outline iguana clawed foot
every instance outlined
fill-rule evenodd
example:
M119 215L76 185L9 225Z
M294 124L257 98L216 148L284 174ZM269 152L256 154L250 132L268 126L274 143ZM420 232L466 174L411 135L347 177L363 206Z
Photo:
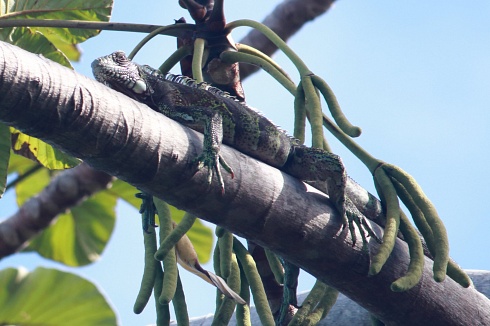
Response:
M357 239L354 224L358 227L362 238L363 244L363 249L367 250L367 246L368 242L366 238L366 234L371 237L375 239L378 243L382 243L382 241L376 234L372 229L370 225L366 221L364 215L360 212L350 199L346 198L344 205L345 209L344 220L344 228L348 226L352 239L352 246L355 246Z
M197 169L195 173L199 172L203 167L207 167L208 173L208 184L212 184L213 175L216 174L221 189L221 193L224 194L225 190L224 183L220 167L220 164L231 176L231 178L234 178L234 174L233 170L225 160L217 152L211 151L203 151L203 153L196 158L195 161L197 164Z
M142 214L142 223L143 231L147 233L151 233L149 232L150 227L157 227L155 220L156 208L153 201L153 196L144 192L135 194L135 197L142 199L142 203L140 207L139 213Z

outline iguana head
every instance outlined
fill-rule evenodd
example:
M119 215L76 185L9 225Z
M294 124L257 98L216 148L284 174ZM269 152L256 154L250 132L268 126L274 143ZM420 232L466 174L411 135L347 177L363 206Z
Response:
M151 91L146 81L141 74L141 67L127 58L127 57L123 51L117 51L109 55L101 57L93 61L91 65L96 80L104 84L109 87L119 91L134 98L140 97L145 95L149 95Z

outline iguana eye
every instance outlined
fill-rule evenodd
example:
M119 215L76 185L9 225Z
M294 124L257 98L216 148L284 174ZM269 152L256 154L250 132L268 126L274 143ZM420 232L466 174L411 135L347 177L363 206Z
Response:
M117 51L113 53L113 57L115 62L119 64L123 64L129 61L124 52L122 51Z

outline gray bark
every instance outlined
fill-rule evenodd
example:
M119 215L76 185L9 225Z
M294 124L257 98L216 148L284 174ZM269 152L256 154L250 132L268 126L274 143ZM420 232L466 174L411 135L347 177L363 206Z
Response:
M406 244L398 239L392 255L380 273L372 277L367 276L369 258L359 244L353 247L347 230L342 229L341 219L337 216L326 196L301 182L271 167L224 146L221 153L235 170L235 180L225 176L226 193L222 196L216 181L208 186L206 170L195 174L190 163L202 149L202 136L153 111L147 107L70 70L10 45L0 43L0 120L31 135L42 139L83 160L93 167L118 177L174 205L270 249L346 295L388 324L407 325L490 325L490 301L473 288L464 289L449 278L438 284L432 278L432 260L426 259L422 281L412 290L402 293L393 293L389 288L391 282L405 273L409 259ZM371 240L370 251L376 253L379 245Z

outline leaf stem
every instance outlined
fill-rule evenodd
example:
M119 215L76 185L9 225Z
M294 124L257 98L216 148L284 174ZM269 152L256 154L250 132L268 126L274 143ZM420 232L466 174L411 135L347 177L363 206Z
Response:
M193 77L196 81L200 83L204 81L203 74L202 75L203 60L203 56L205 48L206 42L206 40L201 38L197 38L194 43L194 47L192 63L192 71Z
M177 25L173 25L161 26L152 31L139 42L128 56L128 58L132 60L134 57L144 45L150 41L151 39L160 34L168 35L170 35L165 32L175 30L175 26L179 26L179 28L181 24L175 24Z
M119 31L143 33L150 33L155 30L162 27L167 27L167 26L144 24L110 22L74 20L35 19L22 19L10 20L2 19L0 22L0 28L13 27L42 27L65 28L92 29L115 31ZM169 25L170 28L159 34L162 34L172 36L179 36L184 31L195 31L195 24L176 24L174 25Z
M44 167L41 165L36 165L31 168L24 173L20 175L16 178L7 184L5 190L6 191L13 187L20 182L24 180L28 177L42 168Z
M225 26L225 30L229 32L233 29L237 27L245 26L257 29L261 32L285 54L292 62L298 70L300 76L307 75L311 73L306 65L303 61L277 34L268 27L261 23L251 20L245 19L237 20L229 23Z

